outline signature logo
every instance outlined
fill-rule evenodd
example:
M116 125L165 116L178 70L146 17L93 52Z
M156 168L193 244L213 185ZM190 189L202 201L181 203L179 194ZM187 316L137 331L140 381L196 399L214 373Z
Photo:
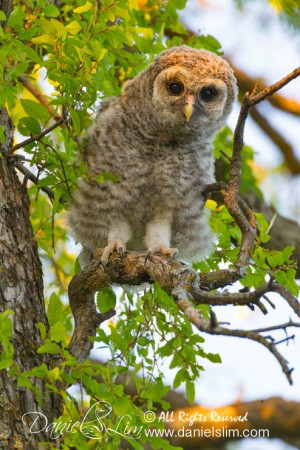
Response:
M27 412L22 417L22 421L24 425L29 426L29 433L34 434L45 432L49 433L50 438L54 440L67 433L75 433L80 432L90 439L94 439L101 440L106 434L111 436L117 434L128 439L139 439L144 428L144 425L138 426L134 425L131 415L124 415L120 417L118 421L114 424L114 428L108 427L105 423L105 418L108 418L112 412L112 407L108 402L100 401L93 405L87 412L81 421L68 421L70 422L58 421L49 423L48 419L42 412Z

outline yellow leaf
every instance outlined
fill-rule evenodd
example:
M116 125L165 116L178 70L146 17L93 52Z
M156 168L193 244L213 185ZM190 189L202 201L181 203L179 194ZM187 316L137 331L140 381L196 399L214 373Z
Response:
M136 27L134 30L138 35L142 36L146 39L148 39L152 40L154 35L154 30L151 28L140 27Z
M282 2L281 0L270 0L270 3L273 8L277 14L278 14L283 11L283 7Z
M32 38L31 41L32 42L35 44L48 44L53 46L54 45L54 41L49 35L45 34L35 37Z
M209 208L211 210L215 210L217 207L217 203L214 201L210 199L209 198L206 202L205 207Z
M88 0L85 4L85 5L78 7L73 10L74 13L78 13L79 14L90 10L93 5Z
M137 0L129 0L128 3L128 5L129 9L133 9L137 10L139 7L139 1Z
M51 18L50 21L52 26L55 31L55 34L57 37L61 37L62 39L66 39L67 35L66 27L60 22L58 20Z
M57 380L60 379L60 372L58 367L55 367L55 368L49 371L50 378L53 380Z
M66 26L66 30L67 28L69 34L74 35L76 35L82 28L80 24L76 21L72 21Z

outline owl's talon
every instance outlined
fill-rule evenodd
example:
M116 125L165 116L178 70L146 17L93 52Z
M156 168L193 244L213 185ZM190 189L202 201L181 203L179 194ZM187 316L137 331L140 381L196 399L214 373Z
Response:
M116 239L112 241L104 248L102 255L101 260L104 270L106 270L109 259L112 253L116 250L118 251L122 259L123 259L125 255L126 247L124 243L121 239Z
M106 272L107 268L107 263L109 262L105 259L101 258L101 263L105 272Z
M173 261L177 256L178 255L178 251L175 247L174 249L168 249L173 251L173 255L172 253L168 261L169 263Z
M152 250L148 250L144 261L144 265L146 265L147 261L150 260L151 260L151 257L152 259L154 253L153 252Z
M145 259L145 263L146 265L147 261L153 257L154 253L159 253L161 254L169 257L168 260L169 263L173 261L176 257L178 254L178 249L176 248L169 248L155 247L157 248L149 249L148 250Z
M118 249L119 253L120 253L121 259L124 259L125 255L125 251L123 247L121 245Z

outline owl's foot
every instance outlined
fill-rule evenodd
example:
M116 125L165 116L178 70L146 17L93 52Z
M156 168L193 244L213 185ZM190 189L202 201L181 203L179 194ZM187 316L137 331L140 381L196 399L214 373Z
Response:
M125 256L126 246L124 242L120 239L114 239L105 247L101 257L101 262L104 268L105 269L106 269L110 255L116 250L118 251L122 258Z
M155 253L160 253L168 257L168 261L170 262L174 259L175 259L178 253L178 249L176 248L165 248L158 246L151 248L148 249L145 259L145 264L146 264L148 260L152 258Z

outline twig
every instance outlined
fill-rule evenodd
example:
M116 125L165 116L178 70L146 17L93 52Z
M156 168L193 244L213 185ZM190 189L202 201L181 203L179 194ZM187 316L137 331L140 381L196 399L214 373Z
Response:
M249 108L259 103L269 97L293 80L299 76L300 76L300 67L298 67L286 76L277 82L259 92L260 93L253 93L249 95L251 96L247 96L246 104L248 108Z
M258 333L262 333L272 331L280 330L284 330L290 327L300 327L300 323L297 323L290 320L289 322L282 324L268 327L262 328L254 329L251 331Z
M27 139L11 148L11 151L12 153L17 150L33 142L38 141L47 134L59 126L63 123L64 123L64 119L62 118L59 119L59 120L49 127L37 135Z
M300 317L300 304L294 295L284 286L273 282L270 288L270 291L278 293L281 297L283 297L298 316Z
M288 289L283 286L276 283L266 283L255 290L251 292L244 292L232 293L208 292L196 286L191 286L190 288L194 301L198 304L208 304L214 306L220 305L219 306L231 304L240 305L249 305L254 304L258 305L259 300L264 297L267 292L275 292L281 295L281 297L285 299L296 314L300 317L300 304L296 298L292 295Z
M272 105L278 109L296 116L300 117L300 103L292 98L287 98L277 92L268 99L268 100ZM238 81L239 88L244 92L251 91L256 84L263 90L266 88L266 84L262 79L258 78L252 78L247 74L235 66L230 59L230 64L234 71L236 77Z
M57 113L55 108L51 105L50 104L46 97L31 83L30 82L26 76L21 75L17 78L31 94L42 104L47 108L51 116L57 121L62 120L59 125L62 127L60 128L66 128L66 123L65 125L64 120L59 113Z
M25 167L21 161L17 161L15 164L15 166L21 173L35 184L38 185L39 181L38 177L35 176L30 170ZM54 193L49 187L45 186L38 187L47 194L51 200L54 200Z
M258 332L251 330L240 330L236 329L232 330L221 326L212 327L211 322L202 316L199 310L196 310L191 300L192 296L187 289L187 287L191 282L191 273L190 269L186 269L182 274L179 284L173 289L172 294L179 308L187 317L190 322L197 327L199 331L214 335L231 336L235 337L246 338L260 343L268 349L272 353L279 363L290 384L292 384L291 371L287 363L280 353L276 349L274 342L269 340Z

